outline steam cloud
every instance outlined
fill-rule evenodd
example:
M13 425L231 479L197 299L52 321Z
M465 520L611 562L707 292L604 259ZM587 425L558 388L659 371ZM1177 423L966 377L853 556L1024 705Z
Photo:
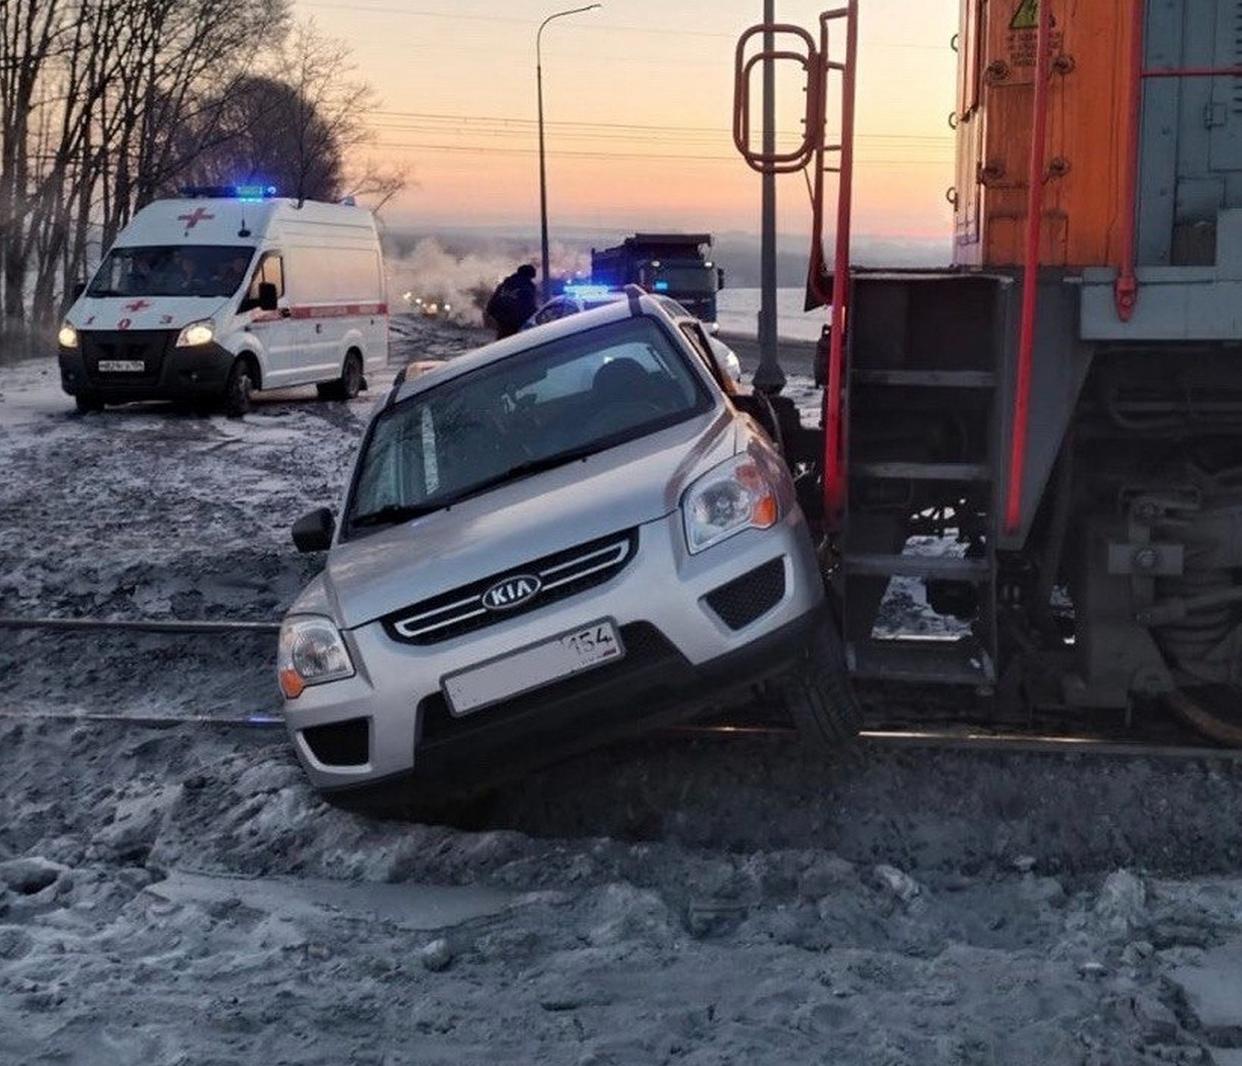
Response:
M518 252L494 250L458 254L448 250L435 238L424 238L419 240L408 254L402 255L389 251L386 255L390 303L394 311L400 312L415 306L415 299L443 307L447 302L452 308L446 317L463 324L476 325L482 323L482 310L498 282L526 261L538 266L540 254L536 246ZM551 249L551 272L554 277L570 277L590 274L590 254L561 244L552 244ZM410 293L409 304L403 297Z

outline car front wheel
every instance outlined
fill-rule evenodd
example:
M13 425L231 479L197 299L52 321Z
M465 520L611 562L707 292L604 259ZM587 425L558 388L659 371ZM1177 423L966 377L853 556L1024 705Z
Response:
M777 694L804 743L813 750L821 752L838 751L856 738L863 725L862 712L847 675L843 646L835 625L826 620L813 646L799 665L776 682Z

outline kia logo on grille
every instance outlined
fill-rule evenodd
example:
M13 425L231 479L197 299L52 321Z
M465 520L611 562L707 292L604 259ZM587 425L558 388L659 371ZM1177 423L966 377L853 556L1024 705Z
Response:
M497 611L511 609L528 601L540 591L542 584L536 575L518 575L499 582L487 590L482 597L483 604L487 609Z

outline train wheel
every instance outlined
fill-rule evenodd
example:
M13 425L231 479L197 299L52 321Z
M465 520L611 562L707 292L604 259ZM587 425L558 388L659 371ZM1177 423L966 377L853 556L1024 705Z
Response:
M1166 697L1166 701L1175 714L1201 734L1222 745L1242 748L1242 689L1226 684L1202 684L1185 687Z

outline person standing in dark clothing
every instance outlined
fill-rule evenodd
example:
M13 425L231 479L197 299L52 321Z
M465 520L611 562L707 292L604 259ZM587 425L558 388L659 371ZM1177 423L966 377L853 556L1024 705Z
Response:
M485 312L494 324L498 340L516 334L535 311L538 305L537 289L535 284L536 270L533 265L523 264L512 274L501 281L489 300Z

